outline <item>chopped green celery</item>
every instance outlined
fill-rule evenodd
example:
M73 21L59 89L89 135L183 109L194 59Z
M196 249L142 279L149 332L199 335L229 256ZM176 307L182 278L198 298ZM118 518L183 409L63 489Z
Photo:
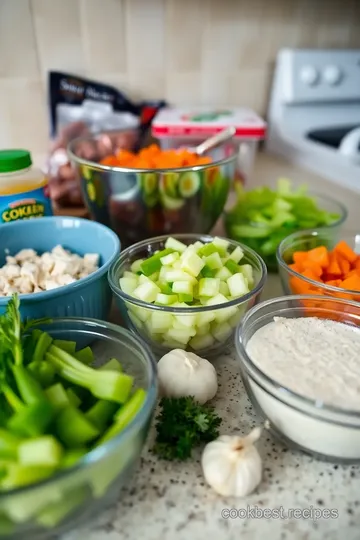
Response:
M195 252L189 252L183 258L181 262L181 269L185 271L191 275L196 278L200 273L202 269L205 265L205 263L201 257Z
M72 354L54 345L53 345L48 349L48 353L58 358L79 372L88 374L94 372L93 368L85 365Z
M232 260L236 263L240 263L238 262L243 258L244 254L240 246L237 246L231 253L228 260ZM225 263L227 262L226 260Z
M45 399L45 396L41 386L39 383L26 368L22 365L17 365L12 365L12 370L19 393L21 397L26 404L32 404Z
M220 278L202 278L199 282L199 296L205 296L210 297L214 296L219 293L220 282Z
M272 227L256 227L249 225L244 224L242 225L233 225L231 231L232 236L236 237L245 238L265 238L269 236L273 230Z
M131 270L134 274L138 274L141 273L141 265L144 260L145 259L139 259L137 260L136 260L132 263L130 268Z
M61 464L62 469L63 468L69 468L76 464L88 451L86 448L75 448L64 453Z
M70 404L70 400L67 392L61 383L57 383L45 390L45 393L50 403L53 405L54 409L58 410Z
M63 453L63 448L54 436L50 435L44 435L44 436L37 438L26 440L21 443L18 448L18 460L20 464L29 466L54 467L58 466L61 460Z
M13 434L5 429L0 428L0 459L9 458L17 458L17 453L18 447L22 440L22 439Z
M247 279L248 285L250 288L253 287L254 283L254 277L253 270L252 266L248 264L243 264L245 265L240 265L239 268L240 271L245 277Z
M221 258L218 252L217 252L205 257L205 262L208 267L213 270L216 270L222 268L223 264L221 260Z
M7 425L8 429L17 435L35 437L43 434L52 421L54 416L54 409L48 400L44 401L39 401L30 405L25 406L10 417Z
M185 281L175 281L177 282L173 282L172 289L174 293L181 294L185 294L193 296L193 285L191 282Z
M155 303L155 304L162 305L170 305L178 301L178 296L175 294L167 294L159 293L156 298ZM171 286L170 289L171 291Z
M46 506L50 503L60 501L62 496L62 491L56 482L53 483L36 490L36 496L29 496L29 492L19 493L14 497L7 497L2 506L10 518L17 523L24 523L35 516ZM10 476L9 480L16 480L16 476L22 476L29 479L24 485L45 479L53 474L54 468L43 468L25 467L18 464L18 471L12 471L12 479ZM32 480L32 476L38 477Z
M115 358L111 358L111 359L102 365L99 369L101 371L111 371L122 372L122 367L120 362Z
M205 278L211 278L215 277L216 274L216 270L211 269L209 266L205 264L205 265L201 271L201 276L203 276Z
M44 361L39 363L34 361L27 365L27 369L33 374L40 384L41 384L42 388L46 388L51 385L54 380L55 376L55 371L53 367L48 363Z
M104 443L120 433L135 417L140 410L144 403L147 395L146 391L141 388L137 388L127 402L119 409L115 416L113 425L105 432L96 445L99 445Z
M206 257L214 253L219 253L219 249L211 242L206 244L200 249L198 251L198 255Z
M93 364L94 360L94 355L92 349L88 346L74 353L75 358L84 364L89 365Z
M172 265L175 261L179 259L179 253L175 251L161 258L161 261L162 265Z
M75 448L84 445L98 437L100 433L100 430L88 420L84 413L83 413L73 406L69 405L61 410L55 421L56 432L60 440L69 448Z
M35 362L39 362L43 361L44 357L45 354L48 348L51 344L53 340L49 334L45 332L41 332L37 340L33 355L33 359Z
M239 297L244 295L248 293L249 291L247 278L246 280L245 276L241 273L236 273L227 280L227 284L229 288L231 296L234 297Z
M123 403L127 400L131 390L133 382L133 377L120 372L110 371L101 371L86 367L86 368L89 372L75 370L73 365L67 363L56 355L49 352L46 355L47 360L52 363L62 377L74 384L86 388L97 398ZM83 368L85 367L81 364Z
M145 302L151 303L155 301L157 294L161 292L159 287L154 283L149 280L148 282L140 284L133 292L133 296Z
M175 250L167 248L144 260L141 264L140 269L145 276L150 276L154 273L159 271L161 269L162 263L160 259L170 254Z
M53 466L31 466L18 463L11 463L8 467L6 477L2 479L0 486L2 489L7 490L13 489L40 481L52 475L55 470Z
M49 504L44 508L41 511L36 517L37 523L43 527L48 528L52 528L59 524L68 514L72 514L89 496L88 490L84 485L64 492L61 500Z
M239 266L236 262L231 259L230 259L225 263L225 267L233 274L235 274L239 272Z
M179 302L189 303L193 302L193 295L183 293L179 293L178 298Z
M166 240L165 247L181 253L184 252L187 247L186 245L178 240L171 237L170 237Z
M81 405L82 401L75 391L71 388L67 388L66 392L68 399L68 403L69 403L75 407L77 408L78 407Z
M11 519L6 515L1 512L0 513L0 527L1 535L7 536L11 537L11 534L14 530L15 526Z
M70 341L58 339L53 340L53 345L69 353L70 354L74 354L76 350L76 342L74 341Z
M108 401L102 400L98 400L85 414L86 418L95 426L101 431L105 430L111 422L111 420L115 413L118 408L118 404Z

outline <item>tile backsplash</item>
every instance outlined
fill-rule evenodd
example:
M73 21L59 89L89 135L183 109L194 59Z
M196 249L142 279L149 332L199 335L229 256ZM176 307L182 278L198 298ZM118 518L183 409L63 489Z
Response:
M277 51L282 47L360 48L360 4L359 0L97 0L0 0L0 146L26 146L36 153L45 153L48 143L46 95L46 74L50 68L83 75L118 86L132 98L165 98L175 104L246 105L265 115L272 73Z

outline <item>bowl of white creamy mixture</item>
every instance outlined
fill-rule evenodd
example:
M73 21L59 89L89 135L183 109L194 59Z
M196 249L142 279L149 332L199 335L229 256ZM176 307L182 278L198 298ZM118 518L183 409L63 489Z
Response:
M245 316L238 328L235 339L244 385L253 404L263 417L269 420L272 431L288 445L327 460L345 462L360 462L360 304L341 299L301 295L278 298L263 302L252 308Z

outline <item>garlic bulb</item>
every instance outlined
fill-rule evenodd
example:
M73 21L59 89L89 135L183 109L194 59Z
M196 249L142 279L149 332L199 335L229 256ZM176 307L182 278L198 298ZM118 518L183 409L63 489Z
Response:
M235 496L239 497L244 496L252 492L261 481L262 471L262 460L256 448L253 443L261 436L262 428L257 427L245 437L223 435L214 441L207 444L203 452L201 461L204 476L207 483L219 494L225 496Z
M162 357L158 363L158 374L160 389L163 395L167 397L180 397L193 396L198 403L204 404L215 396L218 387L216 371L214 367L208 360L204 359L193 353L178 349L174 349Z

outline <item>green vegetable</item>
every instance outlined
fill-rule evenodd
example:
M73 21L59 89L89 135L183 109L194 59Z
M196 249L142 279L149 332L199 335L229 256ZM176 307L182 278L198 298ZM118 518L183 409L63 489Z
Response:
M276 251L279 244L286 236L298 230L327 226L338 220L340 216L319 208L316 200L307 194L307 186L302 186L293 190L290 180L279 178L275 191L267 187L261 187L245 192L242 186L237 184L237 203L225 218L225 226L229 237L243 242L256 251L264 258L268 266L272 270L276 269Z
M18 459L21 464L31 466L39 466L56 467L60 462L62 457L63 449L56 439L52 436L48 435L24 441L18 446Z
M56 420L56 432L62 442L69 448L76 448L85 444L95 439L100 434L100 430L86 418L84 414L73 406L69 405L61 410Z
M218 430L221 420L211 407L199 404L191 397L183 397L181 398L162 398L160 402L161 412L157 419L156 428L157 434L154 452L162 458L169 460L185 460L190 457L193 448L203 442L208 442L218 437Z
M156 272L160 269L162 264L160 260L163 257L173 252L173 250L171 249L165 249L161 251L160 251L142 262L140 266L141 271L144 275L149 276Z
M89 365L93 364L94 360L94 355L92 349L88 346L74 353L75 358L84 364Z
M85 414L86 418L95 426L102 431L107 428L116 411L118 407L116 403L108 401L102 400L98 400Z

